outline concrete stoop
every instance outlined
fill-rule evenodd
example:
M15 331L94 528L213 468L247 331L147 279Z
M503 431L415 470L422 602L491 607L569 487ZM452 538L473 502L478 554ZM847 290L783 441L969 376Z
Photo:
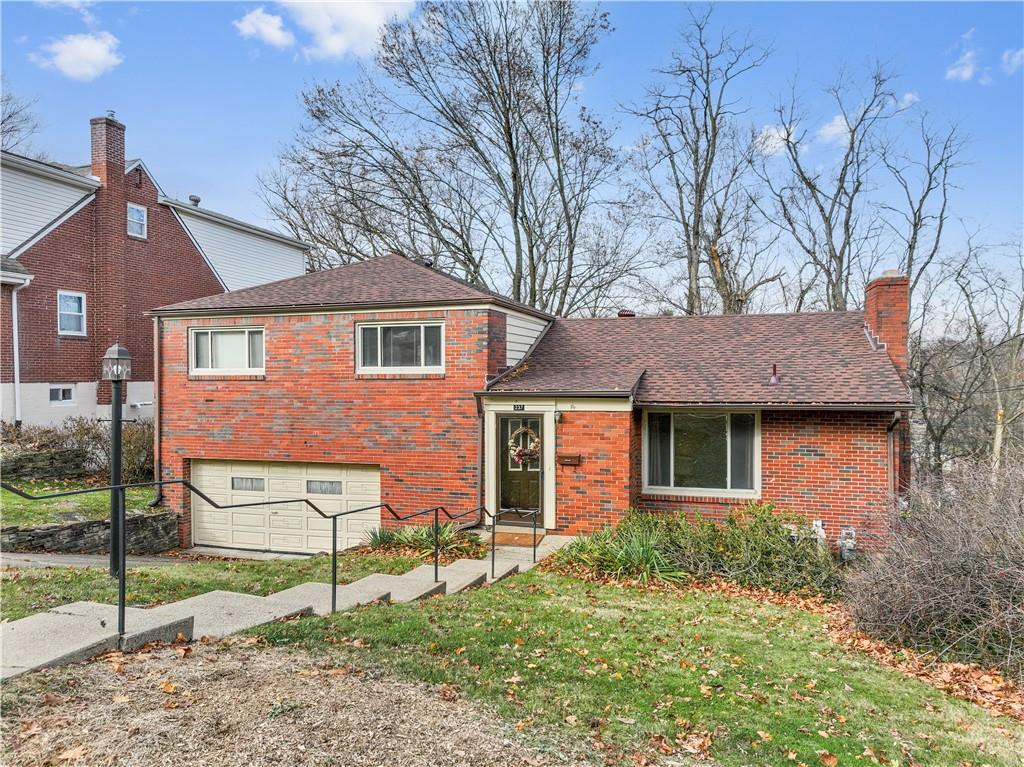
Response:
M116 606L93 602L76 602L13 621L0 623L0 678L9 679L30 671L87 660L106 651L136 649L150 642L171 642L178 638L222 637L282 619L312 615L327 616L331 611L331 584L309 582L264 597L226 591L213 591L153 608L125 608L126 634L118 641ZM373 574L337 588L336 597L338 612L377 602L403 603L437 595L451 594L488 584L532 567L532 555L526 559L500 546L493 578L491 572L491 561L462 559L440 569L435 583L433 565L423 565L403 575Z

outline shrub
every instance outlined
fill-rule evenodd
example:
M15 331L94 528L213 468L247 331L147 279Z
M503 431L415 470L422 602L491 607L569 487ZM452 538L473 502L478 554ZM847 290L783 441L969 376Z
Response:
M368 548L381 551L403 551L425 556L434 554L433 525L410 526L388 529L382 528L368 531L365 535L365 544ZM469 531L461 530L453 523L448 522L438 526L438 543L440 555L447 560L462 557L477 558L482 555L485 547L478 535Z
M838 584L838 565L828 548L821 543L805 519L777 513L771 504L752 504L744 510L733 514L722 524L702 519L691 523L683 516L631 512L616 527L579 539L556 554L556 564L582 566L600 575L633 580L675 582L689 577L698 580L721 577L745 586L767 588L781 592L804 591L833 594Z
M111 443L110 426L109 422L88 418L71 416L58 424L50 426L3 423L2 436L5 453L62 449L82 450L86 456L86 471L108 478ZM141 419L124 423L122 435L122 476L124 482L138 482L152 479L154 468L154 428L152 420Z
M1018 679L1024 679L1024 456L1009 456L997 473L985 464L962 465L943 477L917 479L904 508L893 511L891 540L885 551L866 557L849 571L843 586L848 606L860 628L881 639L987 665L996 664Z

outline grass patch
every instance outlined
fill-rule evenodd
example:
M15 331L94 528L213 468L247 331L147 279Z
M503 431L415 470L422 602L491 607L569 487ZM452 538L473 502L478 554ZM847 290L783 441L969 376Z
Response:
M466 695L486 702L524 728L553 728L565 735L599 739L614 763L633 764L634 754L657 747L676 750L711 733L709 755L723 766L820 764L874 764L873 757L894 765L1019 765L1024 741L1024 728L885 667L864 655L844 650L824 636L821 616L737 597L695 591L681 595L586 583L570 577L536 571L487 588L424 602L265 626L254 631L276 645L288 645L429 682L458 684Z
M69 513L78 515L89 520L109 519L110 509L110 495L106 491L43 501L34 501L22 498L6 490L0 490L0 523L4 526L19 526L32 527L69 521L59 515ZM85 480L19 480L11 483L33 496L87 488L104 484ZM126 506L129 511L152 512L148 505L155 497L153 487L130 488L126 492Z
M320 556L293 560L210 562L183 563L164 566L129 568L127 576L127 600L129 605L146 606L179 600L214 590L227 590L259 595L265 595L310 581L331 582L330 557ZM117 603L117 583L101 568L27 568L22 570L8 569L0 571L0 617L11 620L78 600ZM338 581L347 583L376 572L400 574L420 564L418 559L342 553L338 558Z

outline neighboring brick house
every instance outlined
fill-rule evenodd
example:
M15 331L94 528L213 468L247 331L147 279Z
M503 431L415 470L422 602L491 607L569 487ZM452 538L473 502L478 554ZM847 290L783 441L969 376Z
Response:
M540 509L545 529L575 535L614 523L629 507L719 516L752 500L767 500L821 523L832 540L845 528L867 538L881 533L886 501L905 483L905 431L898 428L911 401L905 381L907 281L890 275L869 285L866 312L694 317L555 318L394 255L229 294L156 309L158 344L158 454L162 479L187 478L221 504L308 497L330 511L352 511L386 501L403 514L440 504L457 513L476 507ZM330 547L329 525L301 505L218 510L171 488L165 500L181 514L181 542L276 550L319 551ZM357 544L366 529L389 523L389 515L373 509L343 519L341 544ZM539 460L518 464L510 455L510 438L521 428L517 445L540 441ZM218 357L217 346L255 349L245 367Z
M0 167L0 221L3 259L0 280L0 413L5 421L52 424L70 415L93 416L109 413L110 389L98 383L100 359L107 347L119 339L134 356L133 379L126 389L130 415L148 417L153 411L153 326L145 312L157 306L304 274L306 245L288 237L235 220L192 204L166 198L142 160L125 160L125 127L109 116L91 120L91 165L69 166L3 153Z

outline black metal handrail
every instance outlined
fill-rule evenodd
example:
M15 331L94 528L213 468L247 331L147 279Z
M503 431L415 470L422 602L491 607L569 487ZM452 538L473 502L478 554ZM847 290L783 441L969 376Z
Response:
M0 482L0 487L26 499L36 501L100 492L120 492L126 489L142 487L162 487L170 485L181 485L197 495L212 507L219 510L303 502L322 518L331 520L332 534L331 567L331 612L335 614L337 603L337 519L343 516L380 509L387 511L395 520L402 521L433 513L434 565L435 582L439 582L439 516L442 512L450 521L480 512L488 514L485 508L481 506L456 515L451 514L444 506L433 507L402 516L387 502L336 513L325 512L312 501L306 498L251 502L235 504L221 504L211 498L185 479L172 479L111 485L39 495L33 495L5 482ZM111 534L111 548L117 547L118 576L118 633L123 636L125 632L126 554L124 507L122 502L120 509L121 521L117 542Z
M519 517L526 516L530 517L532 521L532 561L536 564L537 548L537 519L540 513L540 509L528 510L522 510L514 507L512 508L502 509L495 513L490 513L482 506L477 509L492 520L491 524L492 530L491 559L491 578L494 579L496 568L495 563L496 559L495 555L496 547L496 530L498 520L504 515L515 512Z

